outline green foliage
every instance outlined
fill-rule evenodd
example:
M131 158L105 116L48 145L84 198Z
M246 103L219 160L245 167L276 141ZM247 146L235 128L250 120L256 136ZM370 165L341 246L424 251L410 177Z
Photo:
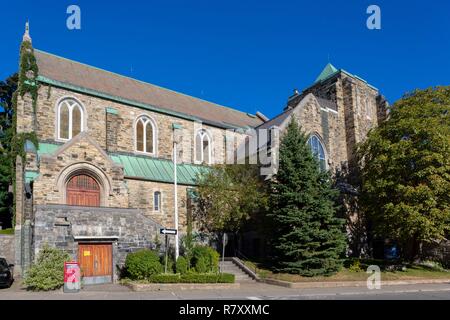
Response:
M173 273L175 268L175 264L174 260L169 252L167 259L167 273ZM160 262L163 268L163 272L165 269L165 265L166 259L165 254L160 256Z
M219 268L219 260L220 256L218 252L212 248L208 246L197 245L193 249L192 265L195 266L195 270L200 273L209 272L217 272Z
M367 140L359 146L358 153L361 170L362 182L361 206L373 225L375 236L390 238L401 244L403 257L412 260L418 257L420 243L447 238L450 228L450 86L418 90L406 95L392 106L389 119L370 132Z
M197 196L193 214L195 220L198 224L200 231L209 233L226 232L237 232L240 228L243 222L249 219L251 214L256 212L267 204L267 198L263 183L259 175L259 168L255 165L218 165L207 171L198 178L198 187L196 191Z
M181 239L182 249L183 254L186 260L187 266L187 270L190 270L192 266L191 262L193 255L193 251L195 244L194 237L192 231L192 218L191 214L188 213L187 218L187 232L185 236ZM189 209L188 212L190 211Z
M342 257L346 243L346 239L343 226L345 220L337 218L335 202L337 191L333 189L331 179L328 172L321 171L317 161L313 156L307 142L308 137L303 133L293 117L281 141L279 155L279 169L271 184L271 209L268 215L272 219L273 233L272 244L276 262L276 271L299 274L303 276L329 275L339 270L342 265Z
M26 274L24 284L31 290L40 290L47 291L57 289L64 285L64 262L67 262L71 260L68 253L58 249L45 246L39 253L36 263L32 266Z
M359 272L363 271L361 267L361 264L359 260L355 260L349 267L348 270L351 272Z
M185 274L163 274L153 275L146 280L146 282L153 283L235 283L235 276L232 274L223 273L219 274L210 273L202 274L189 273Z
M28 92L31 96L33 104L33 110L35 111L37 99L38 91L38 84L37 80L38 72L38 68L34 54L34 51L30 42L26 41L22 43L20 51L20 57L19 80L19 92L22 97Z
M18 75L15 74L0 82L0 222L2 222L4 227L12 226L13 214L13 194L9 192L9 186L13 184L14 176L14 164L15 162L11 150L11 145L15 130L13 125L14 105L14 93L17 89L18 79Z
M125 268L127 276L131 279L135 280L146 279L152 275L162 273L164 270L157 252L146 249L143 249L127 255L125 263Z
M7 228L9 229L4 229L0 230L0 234L11 235L15 234L14 233L14 229L12 228Z
M176 262L176 273L183 274L187 273L188 269L188 264L186 258L179 256Z
M195 269L195 271L198 273L206 273L208 270L207 261L206 257L202 257L204 256L201 257L196 260Z

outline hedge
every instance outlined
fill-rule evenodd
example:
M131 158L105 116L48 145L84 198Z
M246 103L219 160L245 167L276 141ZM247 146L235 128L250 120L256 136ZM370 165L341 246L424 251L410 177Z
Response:
M154 283L235 283L235 277L233 274L223 273L219 274L205 273L201 274L195 273L189 273L185 274L164 274L152 275L143 282Z

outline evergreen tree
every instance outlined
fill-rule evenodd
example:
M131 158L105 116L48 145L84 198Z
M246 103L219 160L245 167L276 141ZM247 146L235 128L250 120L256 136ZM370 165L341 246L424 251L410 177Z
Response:
M345 246L344 220L336 217L336 207L334 201L337 195L337 190L333 189L329 173L320 170L319 164L313 155L307 143L308 137L304 134L294 118L293 118L281 140L279 152L279 169L271 184L271 204L272 208L270 216L273 221L275 236L273 240L273 251L276 261L276 271L299 274L305 276L328 275L338 271L342 265L342 256Z
M9 191L9 186L12 185L14 169L14 162L12 158L11 147L11 141L14 134L13 119L14 108L13 105L13 95L17 88L18 76L19 75L15 74L0 82L0 221L4 229L12 226L12 221L13 195Z

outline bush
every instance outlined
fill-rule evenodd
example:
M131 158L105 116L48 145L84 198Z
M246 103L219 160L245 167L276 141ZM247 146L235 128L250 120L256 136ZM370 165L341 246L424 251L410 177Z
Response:
M218 252L211 247L198 245L193 248L192 256L192 264L198 272L217 272L219 269L219 260L220 256ZM204 261L199 264L205 264L205 271L199 271L197 266L202 257ZM202 265L200 268L204 270Z
M143 249L133 253L129 253L126 258L125 265L126 273L129 278L135 280L145 279L155 274L163 272L163 267L160 262L158 253L147 249Z
M176 262L176 272L180 274L184 274L187 273L188 269L188 264L186 258L179 256Z
M201 256L196 262L195 267L195 271L198 273L206 273L209 271L208 264L206 258L206 257Z
M351 272L359 272L364 271L361 268L361 264L359 260L355 260L349 267L348 270Z
M36 263L30 268L26 274L24 284L31 290L41 290L46 291L58 289L64 285L64 262L67 262L71 260L70 256L67 252L54 248L52 248L45 246L39 253Z
M175 263L173 258L169 255L167 261L167 273L174 273L175 269ZM165 267L165 255L162 255L160 258L160 262L162 266L164 273Z
M232 274L223 273L219 274L214 274L210 273L202 274L189 273L185 274L163 274L153 275L146 280L150 283L235 283L235 276Z

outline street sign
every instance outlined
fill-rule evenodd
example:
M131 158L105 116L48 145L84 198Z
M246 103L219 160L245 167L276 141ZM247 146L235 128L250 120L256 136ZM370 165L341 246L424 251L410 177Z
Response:
M160 234L169 235L175 235L177 234L177 230L175 229L171 229L161 228L160 230Z

